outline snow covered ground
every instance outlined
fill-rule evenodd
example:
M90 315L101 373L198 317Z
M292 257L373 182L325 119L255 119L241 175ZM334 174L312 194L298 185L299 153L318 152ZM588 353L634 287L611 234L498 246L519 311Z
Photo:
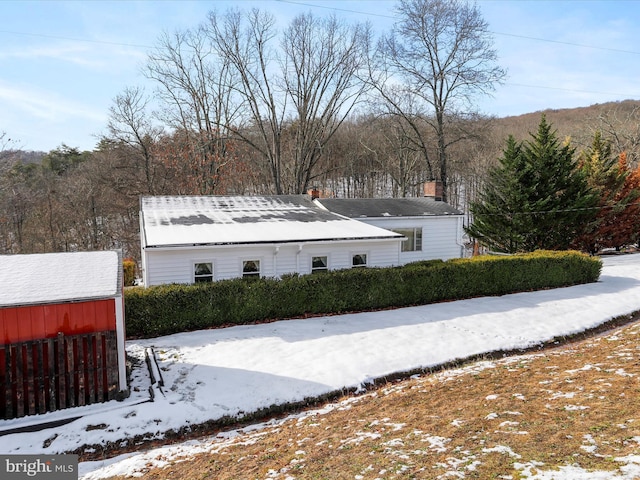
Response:
M249 413L265 407L319 396L339 389L362 386L374 379L395 373L433 366L487 352L530 347L555 337L581 332L621 315L640 310L640 255L625 255L605 258L601 277L598 283L551 290L482 298L385 311L313 318L179 334L141 341L127 342L128 353L142 360L146 348L155 349L164 382L162 393L158 390L154 402L147 402L149 378L143 361L134 370L131 398L121 403L115 402L37 416L38 421L59 419L63 415L83 415L69 424L36 432L0 435L0 453L36 454L69 452L85 445L97 445L145 434L159 438L168 430L209 420ZM136 460L120 458L102 462L81 463L81 478L88 480L125 472ZM0 433L26 424L35 418L0 422ZM185 448L199 450L198 442L190 442Z

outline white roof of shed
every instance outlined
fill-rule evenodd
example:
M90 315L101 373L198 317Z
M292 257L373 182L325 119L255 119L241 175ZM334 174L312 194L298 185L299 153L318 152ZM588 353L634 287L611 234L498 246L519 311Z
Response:
M144 245L148 247L280 243L372 239L402 239L399 234L327 211L313 203L308 195L280 195L276 196L177 196L145 197L141 198L141 214Z
M120 254L116 251L98 251L94 252L83 252L11 255L0 255L0 307L49 303L56 303L114 297L121 294L121 268Z

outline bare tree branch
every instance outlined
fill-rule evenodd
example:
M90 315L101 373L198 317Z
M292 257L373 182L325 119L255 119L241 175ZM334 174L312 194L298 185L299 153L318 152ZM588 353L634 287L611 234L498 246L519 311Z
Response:
M427 126L434 132L437 144L437 164L439 177L443 185L443 196L446 201L448 176L447 167L447 150L452 141L449 117L456 117L472 108L476 95L484 95L492 92L496 83L500 83L507 73L495 64L497 56L492 46L492 38L477 6L460 0L400 0L397 9L400 19L389 35L382 37L374 54L370 72L369 81L386 104L389 114L400 116L409 124L414 137L413 143L421 146L425 162L430 164L423 126Z

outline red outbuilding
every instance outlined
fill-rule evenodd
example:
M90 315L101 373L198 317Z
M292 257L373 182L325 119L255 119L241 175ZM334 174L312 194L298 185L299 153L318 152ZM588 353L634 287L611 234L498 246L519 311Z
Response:
M103 251L0 256L0 418L8 419L107 401L124 396L127 390L125 355L124 308L121 253L117 251Z

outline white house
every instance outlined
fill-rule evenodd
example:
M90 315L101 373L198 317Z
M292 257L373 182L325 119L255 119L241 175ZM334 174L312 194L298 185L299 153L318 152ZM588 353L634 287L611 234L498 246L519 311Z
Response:
M378 227L402 234L406 239L402 244L400 260L401 264L422 260L455 258L463 256L463 214L445 202L426 197L406 198L345 199L323 198L316 199L315 202L332 212Z
M306 274L328 270L368 266L382 267L400 265L403 234L394 232L328 211L312 201L308 195L281 195L277 196L178 196L142 197L140 214L143 282L147 286L169 283L191 283L247 276L278 277L288 273Z

